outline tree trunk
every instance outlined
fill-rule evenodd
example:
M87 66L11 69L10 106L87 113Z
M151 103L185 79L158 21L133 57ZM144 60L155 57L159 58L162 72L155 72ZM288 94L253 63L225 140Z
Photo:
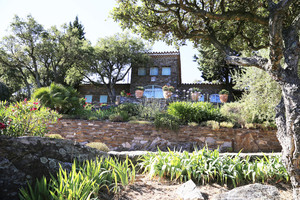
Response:
M277 114L276 117L276 123L278 128L277 135L279 141L282 147L282 158L285 165L290 175L294 193L294 199L300 199L300 145L300 85L298 80L298 83L287 83L282 85L282 99L280 103L276 109Z

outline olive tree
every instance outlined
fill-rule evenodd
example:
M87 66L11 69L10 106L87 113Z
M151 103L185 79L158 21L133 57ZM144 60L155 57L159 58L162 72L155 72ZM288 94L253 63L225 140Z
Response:
M279 104L276 108L276 123L278 128L277 136L282 146L283 160L291 177L291 181L294 188L294 199L300 199L300 81L297 73L299 64L300 45L299 40L300 18L300 0L117 0L118 4L114 9L112 13L112 17L121 24L122 28L128 28L141 35L144 39L163 40L170 44L175 43L180 44L188 40L192 41L196 44L208 45L212 44L226 55L225 59L228 64L243 66L250 66L265 70L281 87L282 98ZM263 58L255 55L255 51L269 47L270 53L268 58ZM243 50L253 55L247 57L239 56Z

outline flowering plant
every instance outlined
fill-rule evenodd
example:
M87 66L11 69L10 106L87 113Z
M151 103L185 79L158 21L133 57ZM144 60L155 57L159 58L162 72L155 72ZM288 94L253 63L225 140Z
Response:
M132 94L130 93L126 93L125 90L122 90L120 94L122 94L120 95L124 97L128 97Z
M47 131L47 123L52 122L56 122L60 115L56 112L40 105L40 104L37 100L33 100L27 101L27 98L23 102L19 102L11 104L7 104L6 102L0 102L0 122L1 120L0 127L0 134L12 136L22 136L26 135L31 136L43 136Z

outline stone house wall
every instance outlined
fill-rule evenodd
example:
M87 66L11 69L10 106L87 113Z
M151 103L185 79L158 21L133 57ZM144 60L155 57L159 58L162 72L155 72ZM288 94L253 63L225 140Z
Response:
M79 94L80 92L81 97L85 97L85 95L93 95L92 103L94 104L98 104L100 101L100 95L108 95L107 90L105 85L95 86L91 84L87 84L85 85L80 85L78 89ZM115 86L116 94L119 95L121 94L119 93L123 90L125 90L127 92L131 91L130 90L130 84L118 84ZM108 102L110 101L108 97Z
M116 122L91 121L85 120L73 120L63 119L57 123L48 125L49 133L57 133L68 139L69 139L79 142L103 142L112 150L156 150L158 145L161 150L166 150L166 146L172 149L175 147L186 149L192 148L194 145L202 149L206 144L209 148L214 149L219 147L221 151L228 151L239 152L241 149L243 153L250 152L281 152L281 147L276 137L276 130L261 130L222 128L218 130L213 130L207 127L193 126L182 126L177 133L175 132L167 130L156 130L153 124L136 124Z
M134 93L136 86L140 86L157 85L159 86L170 85L174 86L176 89L181 83L181 72L180 53L178 52L158 52L156 53L149 53L150 59L150 64L147 66L139 66L141 67L145 67L146 71L146 75L142 76L138 76L138 68L140 67L135 67L132 69L131 76L131 82L130 93ZM171 75L162 75L162 68L164 67L170 67L171 69ZM157 67L158 69L158 75L150 75L150 68L152 67Z

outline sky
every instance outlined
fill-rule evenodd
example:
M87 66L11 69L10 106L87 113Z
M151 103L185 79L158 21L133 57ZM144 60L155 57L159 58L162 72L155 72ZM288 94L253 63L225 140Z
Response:
M65 23L73 22L76 16L78 16L79 20L84 27L86 39L90 40L94 46L99 38L115 35L113 34L123 32L119 25L110 18L109 17L109 13L116 4L115 0L50 0L0 0L0 38L10 33L7 30L15 15L17 15L21 18L25 19L27 15L31 14L36 21L47 29L54 25L59 27ZM197 54L197 50L193 48L191 43L187 43L187 46L180 47L182 74L182 83L190 83L201 79L201 73L198 69L198 64L193 61L193 56ZM176 51L175 47L169 46L162 42L157 42L152 46L152 51Z

